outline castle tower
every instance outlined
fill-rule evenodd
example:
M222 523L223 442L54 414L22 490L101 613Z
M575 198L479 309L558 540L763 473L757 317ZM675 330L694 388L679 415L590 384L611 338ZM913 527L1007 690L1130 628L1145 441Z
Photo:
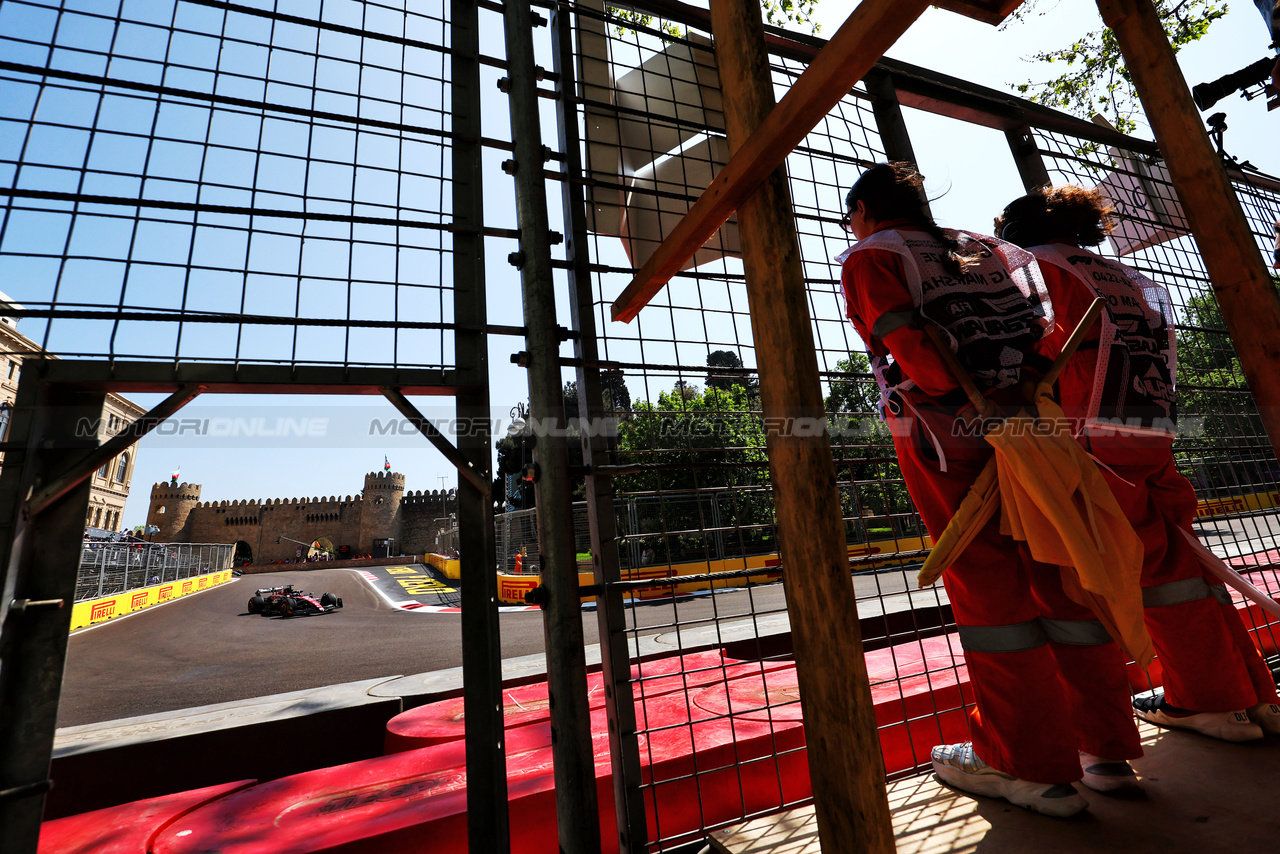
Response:
M394 538L395 542L392 546L392 553L400 553L400 509L405 487L405 475L395 472L375 472L366 474L361 509L358 544L354 544L358 554L372 554L374 539Z
M175 486L163 482L154 484L151 491L149 509L146 523L148 527L154 526L159 528L159 532L150 538L156 542L185 542L183 532L190 514L200 500L201 484L182 483Z

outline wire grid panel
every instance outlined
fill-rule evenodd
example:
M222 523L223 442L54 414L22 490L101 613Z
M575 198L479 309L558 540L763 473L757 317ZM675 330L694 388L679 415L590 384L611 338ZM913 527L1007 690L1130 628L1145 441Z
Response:
M235 545L216 544L86 543L82 553L76 588L76 602L122 593L130 590L192 577L231 568Z
M0 281L25 334L57 356L227 362L442 367L452 363L448 71L443 0L412 4L303 0L243 4L210 0L125 0L64 4L46 0L0 0Z
M520 558L518 571L522 574L537 573L539 568L538 508L496 514L494 518L497 563L499 572L517 573L517 554ZM591 542L585 502L576 502L572 506L575 548L580 555L590 552Z
M1173 448L1179 469L1192 482L1200 502L1194 532L1216 553L1248 575L1253 584L1272 591L1280 590L1275 564L1280 553L1280 469L1239 364L1194 238L1189 234L1179 201L1162 162L1127 150L1098 151L1077 138L1037 130L1038 143L1053 182L1101 187L1115 203L1119 225L1099 251L1117 258L1169 289L1177 321L1177 399L1180 432ZM1280 182L1269 176L1233 170L1233 183L1261 252L1271 255L1275 224L1280 218ZM1254 608L1247 615L1256 642L1264 651L1277 652L1276 623Z
M590 241L591 282L607 416L619 421L607 462L634 470L613 477L622 568L655 565L680 576L717 573L729 588L678 599L659 583L623 582L627 637L643 780L632 785L646 803L650 844L656 851L691 842L706 830L808 800L810 791L783 586L747 586L747 576L780 564L749 309L735 223L729 221L629 326L610 321L611 302L702 191L727 154L718 78L707 32L691 22L662 19L620 21L579 3L577 41ZM840 226L844 194L866 165L886 159L867 96L859 90L846 96L790 155L787 164L827 410L820 422L796 427L832 431L851 558L865 568L854 581L865 633L875 633L873 691L891 710L885 730L896 743L892 773L905 776L923 767L949 716L948 738L966 734L957 657L925 643L952 620L940 590L916 591L900 557L886 570L880 555L921 551L924 531L902 483L888 433L878 426L879 398L859 341L844 317L835 256L851 243ZM770 68L779 98L804 69L803 55L773 55ZM952 690L936 692L922 709L920 688L935 682ZM670 757L680 749L694 754L678 762Z

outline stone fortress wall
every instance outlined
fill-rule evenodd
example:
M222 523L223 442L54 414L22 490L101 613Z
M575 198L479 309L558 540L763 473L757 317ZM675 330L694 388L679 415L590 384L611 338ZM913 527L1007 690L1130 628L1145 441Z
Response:
M293 559L299 547L293 540L309 543L326 538L334 547L349 546L351 556L376 554L374 541L391 538L390 554L419 554L434 550L437 532L450 526L449 516L457 511L454 490L405 492L405 475L393 471L366 474L362 493L356 495L302 498L201 502L201 485L158 483L152 486L147 524L161 529L152 539L157 542L243 543L256 564Z

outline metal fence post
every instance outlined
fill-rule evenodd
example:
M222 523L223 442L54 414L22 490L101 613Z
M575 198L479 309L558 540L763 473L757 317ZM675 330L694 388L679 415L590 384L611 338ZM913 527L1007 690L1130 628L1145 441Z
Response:
M514 175L521 282L523 295L531 425L541 425L534 448L537 533L546 643L559 849L563 854L587 854L600 851L599 814L587 686L584 642L572 522L571 487L569 476L556 308L537 79L532 32L534 26L531 5L525 0L514 0L503 5L509 81L508 97L514 153Z
M482 111L480 88L478 3L474 0L450 0L452 182L454 311L459 328L456 334L455 361L461 386L457 395L458 449L487 480L492 480L491 400L489 390L487 321L483 228ZM510 850L509 818L502 705L501 660L494 550L493 497L460 477L457 501L461 586L467 790L468 850L498 854Z
M97 419L103 411L106 393L44 383L41 360L29 359L24 363L10 430L10 442L24 447L7 452L0 478L0 552L6 559L0 567L0 790L6 794L0 801L0 853L36 852L45 795L50 786L49 776L58 707L91 482L85 478L33 515L24 512L31 492L62 478L97 440L74 437L74 429L81 418Z
M585 480L586 503L595 581L605 589L597 598L597 615L605 692L619 853L634 854L647 850L648 833L642 783L635 708L621 594L607 585L620 579L619 541L612 480L604 475L588 474ZM585 419L605 418L592 299L592 283L583 193L579 184L570 179L562 182L562 205L567 234L568 279L575 354L578 359L577 382L580 415ZM554 71L559 75L558 140L567 176L585 175L581 156L577 105L579 70L573 50L574 29L567 5L552 11ZM609 440L596 429L582 429L583 460L588 468L608 462ZM627 507L634 523L634 500Z

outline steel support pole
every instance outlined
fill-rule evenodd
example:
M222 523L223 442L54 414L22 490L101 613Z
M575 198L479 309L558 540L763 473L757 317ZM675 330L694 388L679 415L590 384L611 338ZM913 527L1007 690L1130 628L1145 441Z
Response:
M460 328L456 335L455 358L461 386L456 399L459 429L455 444L463 459L485 480L492 481L492 450L484 257L482 156L481 145L482 111L480 86L478 5L476 0L452 0L450 7L452 60L451 106L452 113L454 313ZM465 731L467 771L467 814L469 851L499 854L511 850L502 705L501 656L494 549L493 508L488 494L460 476L457 503L461 585Z
M1196 241L1226 325L1273 449L1280 455L1280 335L1280 298L1223 164L1210 141L1151 0L1097 0L1104 22L1113 30Z
M1024 187L1028 193L1051 184L1051 178L1045 166L1043 158L1036 144L1033 131L1027 124L1006 130L1005 135Z
M833 854L890 854L895 848L884 777L884 769L860 633L830 440L825 430L800 429L800 425L826 423L803 270L785 166L777 166L738 209L746 286L756 351L788 611L790 618L821 850ZM711 0L711 11L729 143L735 158L776 108L758 0Z
M600 825L586 675L585 653L573 526L556 309L536 68L532 32L534 24L529 0L511 0L503 5L509 81L508 96L513 146L516 210L528 364L530 423L535 429L534 459L541 585L547 593L543 606L552 735L556 808L560 854L589 854L600 851Z
M43 383L40 367L34 364L23 369L10 430L14 440L25 442L25 449L7 452L0 478L0 553L6 556L0 595L0 854L32 854L36 853L45 794L48 789L57 714L90 489L87 478L48 503L39 515L27 515L26 496L65 476L89 448L97 447L97 436L76 438L74 430L82 418L97 420L103 412L105 393ZM62 602L60 607L18 608L23 601Z
M888 159L916 164L916 159L892 77L883 69L875 67L863 77L863 85L872 97L872 109L878 131ZM923 208L929 213L927 199Z
M617 819L618 851L623 854L647 850L647 823L641 788L641 767L622 593L608 585L621 579L616 514L612 478L589 473L584 480L591 541L594 581L604 591L596 600L613 782L613 806ZM574 332L574 354L578 360L577 379L579 409L585 428L597 425L595 419L606 417L599 370L591 366L599 363L584 196L580 184L570 180L561 182L563 215L566 224L569 304ZM582 159L576 91L581 69L574 56L572 18L568 7L559 7L552 13L553 39L553 69L559 77L558 138L567 175L586 175ZM582 430L583 459L588 470L609 461L611 433L594 429ZM599 23L600 32L583 37L603 37L605 24Z

